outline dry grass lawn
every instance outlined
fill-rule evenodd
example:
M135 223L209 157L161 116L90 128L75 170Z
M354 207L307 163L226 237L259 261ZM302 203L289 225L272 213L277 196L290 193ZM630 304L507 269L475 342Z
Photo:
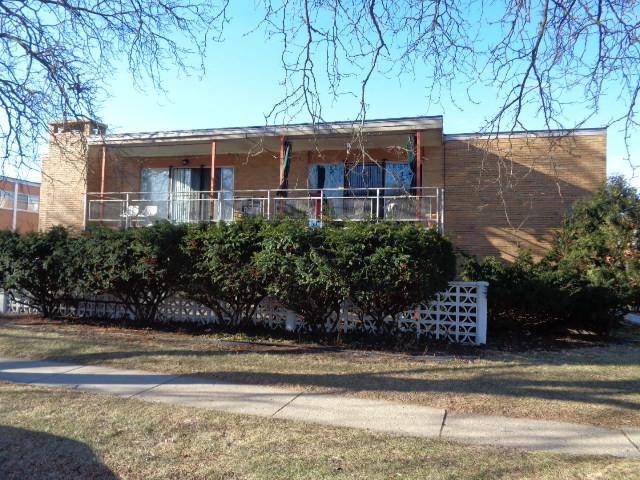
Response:
M227 479L322 479L327 478L390 479L414 478L427 479L576 479L593 478L630 480L640 478L640 462L636 460L533 454L504 449L460 445L448 442L369 433L350 429L315 426L282 420L236 415L49 388L0 383L0 476L4 479L146 479L188 478Z
M143 369L161 372L209 376L232 381L291 387L307 391L337 392L347 395L427 405L464 413L489 414L566 421L616 428L625 427L640 427L640 343L514 354L484 351L472 358L458 358L451 356L413 357L405 355L342 350L321 350L283 340L261 343L223 334L195 335L112 328L13 318L0 320L0 356L55 360Z

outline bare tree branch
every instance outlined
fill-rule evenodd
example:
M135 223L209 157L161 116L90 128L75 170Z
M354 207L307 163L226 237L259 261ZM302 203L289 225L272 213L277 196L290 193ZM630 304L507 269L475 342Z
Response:
M45 140L48 130L47 122L54 120L97 119L98 100L115 67L124 58L135 82L139 84L148 79L155 88L162 89L161 74L170 67L185 72L191 71L188 61L195 56L201 67L208 40L221 40L224 26L228 20L226 14L228 0L112 0L106 1L84 0L3 0L0 4L0 172L8 163L16 167L38 165L38 146Z
M283 82L288 92L267 117L275 122L292 117L304 110L316 122L322 121L322 103L337 101L343 96L357 97L360 107L355 120L362 122L367 112L367 86L374 75L409 76L419 74L429 93L425 110L439 103L444 93L454 101L462 92L470 102L479 103L469 93L482 84L497 91L499 105L482 128L483 132L526 130L541 124L547 129L573 129L583 126L601 112L603 106L615 102L623 114L602 119L606 126L620 125L630 148L630 139L638 130L638 93L640 89L640 2L635 0L506 0L485 5L482 0L332 0L310 2L306 0L261 0L265 8L262 23L270 36L285 39L282 54ZM454 87L467 84L466 90L454 91ZM638 167L627 151L629 162Z

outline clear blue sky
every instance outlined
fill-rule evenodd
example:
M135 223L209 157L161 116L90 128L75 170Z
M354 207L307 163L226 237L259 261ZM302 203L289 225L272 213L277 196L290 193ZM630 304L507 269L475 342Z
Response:
M225 32L225 42L209 44L205 76L180 77L174 72L166 72L164 83L167 93L159 93L148 87L136 88L124 66L114 73L107 86L109 96L103 100L100 112L102 120L109 125L109 132L169 130L232 126L261 125L265 123L265 115L283 95L281 83L283 73L280 66L280 43L275 39L269 42L261 32L244 35L256 22L255 12L231 10L232 21ZM428 105L426 95L427 80L418 73L417 77L386 78L380 75L374 77L367 95L369 101L368 118L428 115L443 115L445 134L478 131L485 119L495 113L497 106L495 91L482 87L473 92L479 104L468 102L465 94L451 93L458 106L445 98L440 105ZM623 134L614 127L608 131L608 173L631 175L631 168L622 160L624 153ZM359 109L358 100L345 97L335 104L328 97L323 106L325 120L348 120L354 118ZM613 97L611 102L604 102L609 106L586 127L600 127L618 107ZM310 120L302 116L295 119L302 122ZM537 128L533 118L528 128ZM27 177L36 178L38 173L34 172ZM640 179L634 179L635 185L640 186ZM238 2L235 9L243 9Z

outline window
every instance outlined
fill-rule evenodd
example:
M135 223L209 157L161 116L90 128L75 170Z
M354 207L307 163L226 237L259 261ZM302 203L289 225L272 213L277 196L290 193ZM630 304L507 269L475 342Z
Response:
M385 187L391 189L388 193L398 195L405 194L411 191L411 188L413 184L414 176L408 163L387 163L385 169L386 169L385 182Z
M0 208L7 209L13 209L14 196L13 192L7 191L0 191Z
M26 194L19 193L17 197L17 209L20 210L27 210L28 208L28 195Z
M39 210L39 196L37 195L28 195L28 206L27 210L31 212L38 212Z
M309 166L308 185L311 195L318 195L321 189L326 202L323 206L321 201L317 201L313 208L313 212L314 218L317 218L325 208L326 213L337 219L343 218L344 212L343 208L344 204L344 179L345 177L344 164L314 164Z
M204 221L209 219L211 170L208 166L199 168L144 168L141 173L141 192L144 192L139 202L140 211L154 211L154 217L165 218L177 222L185 222ZM234 168L222 167L217 167L214 192L222 191L221 196L222 203L215 214L216 220L219 215L226 220L232 218L233 208Z
M339 190L342 190L344 186L344 164L329 164L325 165L319 164L314 164L309 167L308 185L310 190L328 189L325 192L325 196L341 196L344 194Z
M377 163L337 164L314 164L309 166L308 187L312 196L317 191L322 190L323 198L322 205L316 204L313 211L315 215L319 215L321 211L336 219L349 218L359 220L369 218L384 218L387 214L387 210L398 210L397 205L409 201L396 198L409 195L413 190L414 175L408 162L389 162L382 160ZM371 200L379 196L380 200Z
M385 174L384 165L378 164L357 164L349 167L347 178L347 183L350 190L350 194L354 196L367 196L376 194L375 189L384 187L384 182Z
M32 212L38 212L39 206L39 196L22 193L18 193L16 205L17 210ZM14 206L14 191L0 191L0 208L13 210Z

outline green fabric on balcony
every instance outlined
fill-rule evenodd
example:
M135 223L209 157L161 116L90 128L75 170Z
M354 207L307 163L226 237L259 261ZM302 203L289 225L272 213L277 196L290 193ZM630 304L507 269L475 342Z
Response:
M282 178L280 179L279 192L281 196L287 196L288 183L288 179L290 167L291 158L291 144L286 141L285 145L283 158L281 160L282 174Z
M413 135L408 136L407 148L407 161L412 174L411 186L411 190L414 191L416 187L417 169L417 165L415 151L415 140Z

